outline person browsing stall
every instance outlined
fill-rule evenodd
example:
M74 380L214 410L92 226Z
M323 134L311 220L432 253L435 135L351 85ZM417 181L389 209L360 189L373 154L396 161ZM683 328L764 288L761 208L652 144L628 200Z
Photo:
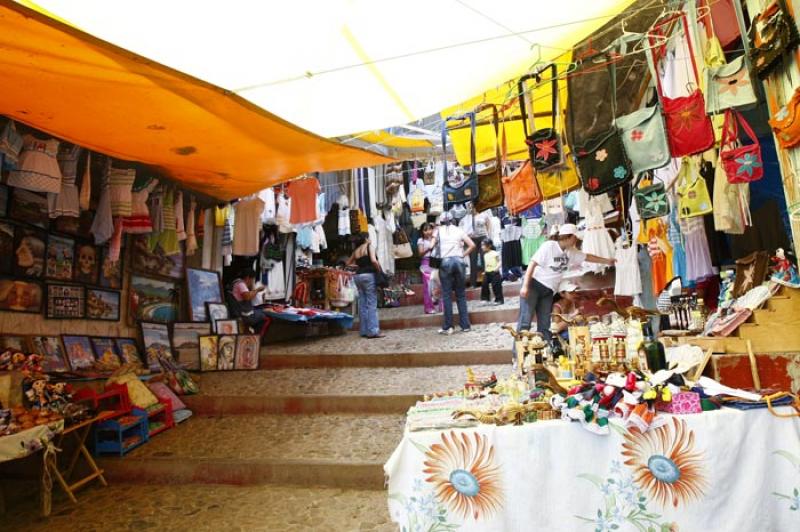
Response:
M376 274L382 271L381 266L376 257L375 251L366 233L361 233L353 237L354 251L347 261L347 266L355 265L357 269L354 281L358 290L358 301L360 336L371 339L376 339L385 337L381 334L377 306L377 289Z
M261 331L267 319L266 314L260 309L253 307L253 300L267 288L264 286L255 287L256 275L254 270L249 268L241 271L238 278L233 281L231 285L231 294L236 302L238 308L231 310L242 319L244 323L258 333Z
M440 276L444 316L443 326L438 332L442 334L453 334L453 324L452 296L455 292L461 330L466 333L471 330L468 314L465 289L466 275L465 259L475 248L475 244L465 232L453 223L454 219L451 213L445 212L441 218L441 224L438 230L437 235L441 257Z
M579 236L577 228L574 224L564 224L559 228L557 240L544 242L531 259L526 271L520 291L520 311L516 330L529 330L534 312L537 318L537 329L549 343L551 339L550 325L555 294L566 272L570 269L586 262L608 265L614 265L616 261L581 252L577 247Z

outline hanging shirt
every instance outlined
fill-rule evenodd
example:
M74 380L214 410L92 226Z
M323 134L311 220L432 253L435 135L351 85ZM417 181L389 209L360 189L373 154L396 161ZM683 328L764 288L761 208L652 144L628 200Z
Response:
M259 192L258 196L264 203L264 209L261 217L262 223L269 224L275 224L276 211L275 196L273 188L268 188Z
M233 254L243 256L253 256L259 254L259 236L262 223L261 218L265 205L264 201L259 198L240 201L234 206L235 212L235 223L233 239Z
M315 178L306 178L289 182L286 187L286 195L291 199L292 205L290 220L291 224L309 223L314 222L317 218L317 194L321 191L319 181Z

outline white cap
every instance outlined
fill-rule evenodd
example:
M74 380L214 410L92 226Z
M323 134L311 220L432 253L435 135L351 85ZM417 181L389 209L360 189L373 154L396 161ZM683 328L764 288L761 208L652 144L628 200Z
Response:
M558 288L558 292L572 292L577 290L578 286L574 283L568 280L562 280Z
M558 232L559 237L564 236L568 236L573 235L582 240L582 234L578 230L577 226L573 224L568 223L560 226Z

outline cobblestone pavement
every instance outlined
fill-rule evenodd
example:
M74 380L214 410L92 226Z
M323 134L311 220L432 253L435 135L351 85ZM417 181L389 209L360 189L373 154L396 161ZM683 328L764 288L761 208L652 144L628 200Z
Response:
M249 532L253 531L288 532L303 531L338 532L362 530L380 532L395 531L388 514L386 492L379 490L344 490L332 488L303 488L268 486L182 485L112 485L106 488L93 487L78 491L78 504L74 505L61 496L55 497L52 516L47 520L38 517L35 490L19 505L10 500L7 514L0 521L0 531L43 532L63 531L78 532L138 531L149 530L164 532Z
M221 372L200 374L199 380L202 395L223 396L273 396L317 394L322 395L421 395L463 387L466 377L466 366L437 366L433 367L385 368L332 368L265 370L246 372L236 372L234 378L231 373ZM500 377L506 378L511 372L509 349L509 363L502 365L478 365L472 366L476 373L489 373L493 371Z
M140 447L129 454L130 458L167 458L265 460L273 459L342 461L351 462L385 462L402 437L405 420L405 415L376 415L339 414L335 415L257 415L230 416L215 418L195 417L155 437L146 445Z
M512 297L506 297L502 305L488 305L484 302L480 300L467 300L468 312L489 312L513 309L519 309L519 295ZM423 306L402 306L394 308L383 308L379 309L379 318L382 320L408 318L415 318L424 315ZM453 301L453 312L457 312L456 304ZM442 313L435 314L441 316Z
M387 337L380 339L362 339L357 332L349 332L345 335L311 339L265 346L261 353L272 354L307 354L311 355L330 354L399 353L461 351L474 351L506 349L510 352L513 342L509 333L501 329L501 324L495 324L473 325L471 332L467 333L458 332L450 336L437 334L438 327L400 329L382 331Z

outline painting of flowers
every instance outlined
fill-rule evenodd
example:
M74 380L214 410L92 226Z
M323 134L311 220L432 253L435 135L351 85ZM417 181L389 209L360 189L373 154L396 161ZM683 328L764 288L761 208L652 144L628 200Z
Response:
M657 502L662 506L670 505L677 507L702 498L707 485L702 465L703 454L695 449L695 439L694 432L688 429L686 422L673 417L670 423L644 433L633 427L625 436L622 454L625 459L624 464L632 469L635 483L648 493Z
M502 506L502 490L500 484L500 470L494 459L494 447L488 443L488 438L482 434L450 431L442 434L441 443L432 444L425 454L424 473L429 476L424 480L433 485L437 499L455 513L478 520L500 510Z

